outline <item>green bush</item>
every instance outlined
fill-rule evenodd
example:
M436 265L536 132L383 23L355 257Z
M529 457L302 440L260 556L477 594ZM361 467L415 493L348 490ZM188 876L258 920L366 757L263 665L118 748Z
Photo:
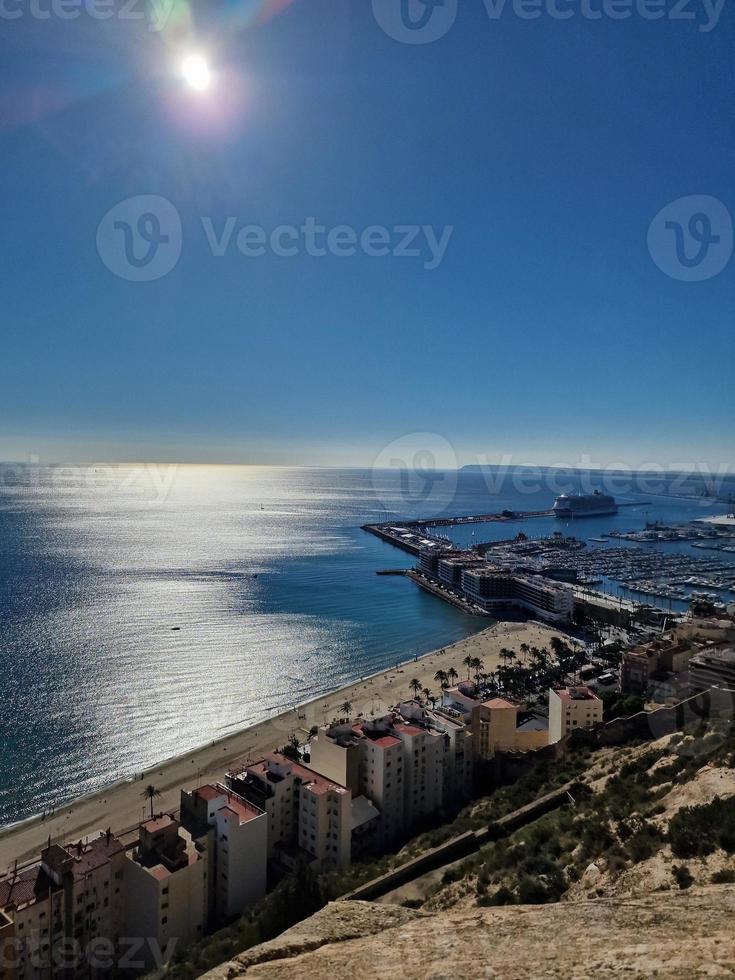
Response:
M729 852L735 852L735 797L723 800L717 796L711 803L698 806L684 807L677 812L669 823L669 839L674 856L688 858L708 855L720 847Z

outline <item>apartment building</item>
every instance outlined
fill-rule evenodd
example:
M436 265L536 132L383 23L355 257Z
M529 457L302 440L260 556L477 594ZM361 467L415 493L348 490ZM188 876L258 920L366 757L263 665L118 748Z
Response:
M571 618L573 611L573 591L569 585L544 578L536 575L522 574L492 567L484 563L480 566L464 568L461 578L461 589L469 599L489 612L498 612L512 608L522 609L543 619L556 622L566 622Z
M140 956L147 970L159 965L158 959L166 962L178 948L183 948L202 937L208 925L210 856L206 837L197 839L172 816L164 814L140 824L138 841L127 850L124 868L124 915L127 933L145 941Z
M429 708L415 699L398 704L398 714L407 721L417 723L443 736L443 759L442 763L443 777L442 803L469 798L472 789L473 773L472 735L462 716L457 711L448 711L441 706Z
M490 759L499 751L514 751L516 742L517 706L503 698L496 697L474 704L471 710L471 731L477 756L484 760Z
M444 771L444 750L445 744L443 735L434 729L402 721L393 723L393 731L399 739L402 745L404 780L404 826L411 828L442 809L443 801Z
M376 719L322 726L311 742L311 764L331 777L344 779L353 794L367 797L380 814L379 841L381 847L389 847L425 818L469 795L472 778L471 736L461 718L439 711L431 711L415 700L401 703L396 711Z
M220 783L207 785L190 791L181 790L181 822L199 838L207 836L207 847L210 853L209 896L209 918L211 922L222 923L231 919L262 898L266 894L268 849L268 817L263 810Z
M623 653L620 670L620 684L622 692L630 694L644 694L656 679L664 680L671 675L685 671L691 658L700 647L697 643L689 639L679 637L675 633L637 646Z
M599 697L587 687L580 685L549 691L549 744L557 742L574 730L590 728L602 721L603 715L603 704Z
M51 844L43 850L40 862L0 880L0 932L6 947L11 946L14 958L12 965L5 964L6 972L16 980L50 980L57 977L83 980L105 975L104 969L90 952L100 940L108 941L112 960L116 958L122 923L122 883L124 863L124 848L114 836L107 832L92 840L65 846Z
M0 912L0 980L15 980L16 973L15 971L16 953L14 941L15 934L14 923L5 913Z
M486 563L484 559L472 552L456 552L444 556L439 559L437 565L437 577L444 584L453 588L462 588L462 580L464 572L469 569L485 567Z
M475 683L470 681L462 681L455 687L443 691L441 712L465 719L471 738L472 753L475 759L485 761L493 758L497 752L526 751L546 746L549 740L548 723L545 717L534 712L527 711L524 706L502 697L483 698Z
M689 663L689 686L692 693L713 688L721 688L735 692L735 647L728 647L712 646L702 650L692 657Z
M293 867L299 856L304 856L318 870L349 867L351 856L352 812L350 791L344 786L312 769L279 753L270 753L259 761L247 766L242 771L226 775L228 788L267 813L268 849L269 859L278 861L288 867Z

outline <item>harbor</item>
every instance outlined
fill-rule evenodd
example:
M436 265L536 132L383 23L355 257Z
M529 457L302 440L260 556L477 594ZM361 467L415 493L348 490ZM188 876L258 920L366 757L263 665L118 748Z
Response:
M467 525L517 525L530 519L547 518L558 512L558 508L544 511L504 511L500 513L445 517L428 521L413 520L364 525L363 530L417 558L431 554L465 553L483 559L497 569L566 582L589 597L596 594L633 607L644 603L672 611L684 611L693 600L728 605L735 596L735 554L735 527L703 521L669 522L646 520L643 527L627 529L612 527L598 534L584 535L585 522L579 519L561 524L565 532L555 530L547 535L531 536L528 528L496 540L475 540L476 530L470 542L453 539L452 530ZM434 585L428 590L453 603L460 597L448 595ZM408 575L423 588L427 586L422 575ZM626 506L644 507L647 501L637 501ZM612 502L613 514L622 505ZM576 533L565 533L572 524Z

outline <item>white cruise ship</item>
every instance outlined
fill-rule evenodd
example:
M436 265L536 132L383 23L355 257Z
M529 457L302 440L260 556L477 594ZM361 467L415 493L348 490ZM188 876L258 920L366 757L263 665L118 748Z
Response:
M570 519L609 515L617 513L618 508L614 498L595 490L592 494L563 494L556 498L553 508L554 515L559 518Z

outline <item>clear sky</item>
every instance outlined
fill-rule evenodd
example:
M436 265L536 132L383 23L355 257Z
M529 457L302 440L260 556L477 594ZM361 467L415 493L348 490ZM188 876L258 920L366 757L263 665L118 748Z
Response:
M378 22L400 23L400 0L341 0L185 4L178 0L161 31L137 17L58 16L59 1L0 0L0 210L3 240L0 381L0 458L184 460L368 465L390 441L416 431L436 433L463 463L511 452L516 462L573 462L585 453L595 462L724 462L733 460L735 259L704 281L681 281L655 262L647 243L648 226L663 207L685 196L706 195L735 215L734 12L688 2L694 19L671 19L675 0L659 0L666 17L649 21L633 6L627 19L587 17L578 0L556 0L574 15L562 21L542 6L535 20L517 16L510 3L493 18L482 0L461 0L454 24L433 43L404 43ZM120 264L131 253L145 277L146 241L123 252L126 229L168 236L160 278L133 282ZM118 202L141 195L167 199L182 231L150 205L159 225L136 225L131 210L105 217ZM208 58L212 84L198 92L180 75L181 61L194 51ZM243 254L235 242L246 225L251 252L264 240L263 255ZM400 226L416 226L412 255L396 255L407 235ZM309 219L326 229L321 242L301 231ZM289 226L277 243L296 254L273 254L271 232ZM180 244L180 255L166 271L166 249ZM421 14L419 0L405 0L411 16Z

